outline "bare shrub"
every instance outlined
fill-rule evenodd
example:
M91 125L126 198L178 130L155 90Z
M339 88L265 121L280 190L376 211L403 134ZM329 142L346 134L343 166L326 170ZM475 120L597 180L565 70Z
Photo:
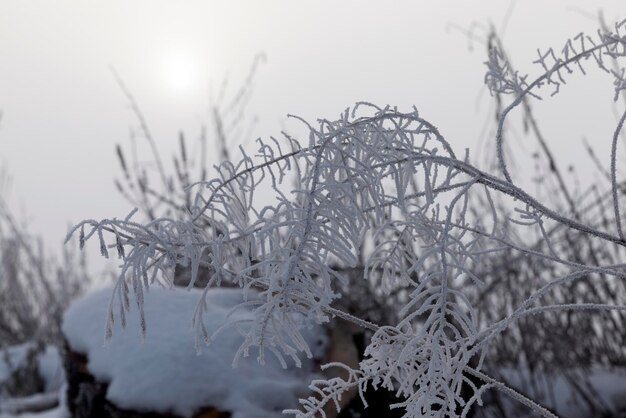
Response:
M323 366L344 368L347 377L311 382L312 397L303 400L300 411L285 411L300 417L313 417L354 387L362 394L368 385L394 391L401 399L391 407L404 409L404 417L465 416L489 389L499 390L544 417L555 414L485 372L485 364L509 357L498 340L511 341L511 352L542 356L543 364L557 362L544 334L549 331L570 342L577 338L568 327L603 327L602 337L568 351L563 364L582 358L600 340L617 346L620 336L612 340L606 336L623 325L624 301L611 295L622 294L624 238L616 163L617 139L626 117L624 112L614 131L609 172L610 217L603 223L541 201L514 183L504 145L504 126L511 112L547 92L557 95L572 71L588 71L593 66L614 76L615 100L626 87L623 71L608 63L621 61L626 54L626 20L591 36L580 34L566 42L563 48L538 52L539 75L533 78L515 71L497 43L490 44L485 81L491 93L511 102L500 109L494 144L499 171L489 174L470 162L469 154L457 155L437 128L415 109L406 112L361 102L335 120L321 120L314 125L302 120L311 132L307 141L299 141L289 135L260 142L258 153L252 157L242 149L238 160L220 163L215 177L190 186L188 205L175 216L158 216L145 223L132 221L133 213L123 219L87 220L74 227L82 242L96 236L103 256L114 250L124 262L112 296L122 301L120 312L109 311L108 323L125 316L132 294L140 310L145 290L156 281L171 282L172 271L177 264L190 267L192 287L201 267L211 269L207 287L228 283L261 291L262 301L248 301L256 310L255 320L235 324L245 336L234 360L255 352L262 363L267 354L298 361L298 355L312 355L297 326L289 319L299 314L313 323L324 323L338 317L370 332L370 338L358 369L339 364ZM342 294L349 294L361 275L379 304L397 307L389 317L374 319L390 322L378 324L341 309ZM194 318L199 341L219 344L219 335L209 335L203 324L205 303L199 300ZM533 233L540 237L535 242L525 239ZM348 278L347 271L357 271L356 278ZM270 195L274 203L262 206Z

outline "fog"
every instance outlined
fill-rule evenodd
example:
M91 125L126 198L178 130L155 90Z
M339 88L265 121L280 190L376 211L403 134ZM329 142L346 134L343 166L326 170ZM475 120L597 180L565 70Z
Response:
M264 54L265 60L255 73L254 91L245 121L259 120L244 140L249 146L257 136L278 135L283 128L297 132L299 124L286 118L293 113L313 122L317 118L336 118L343 109L359 101L396 105L402 110L415 106L446 135L456 149L487 149L493 139L483 127L491 117L489 95L483 85L486 51L480 40L490 22L502 30L504 42L514 63L524 71L531 71L537 48L558 47L578 32L596 30L598 10L603 10L607 23L623 18L623 1L466 1L273 1L269 2L135 1L5 1L0 2L0 163L13 181L3 195L33 233L41 234L50 249L60 246L69 225L85 218L122 217L132 209L114 188L113 179L119 176L114 144L130 145L130 132L137 129L137 122L112 72L113 68L133 93L165 157L176 145L180 130L192 141L206 124L211 129L210 108L224 79L229 81L228 93L242 84L256 55ZM586 159L581 139L585 137L608 163L609 129L614 125L611 78L591 69L588 77L575 76L559 97L536 104L547 137L563 166ZM531 154L537 144L516 144L518 151ZM473 42L458 28L472 28ZM581 176L592 175L584 163ZM517 176L524 178L523 166Z

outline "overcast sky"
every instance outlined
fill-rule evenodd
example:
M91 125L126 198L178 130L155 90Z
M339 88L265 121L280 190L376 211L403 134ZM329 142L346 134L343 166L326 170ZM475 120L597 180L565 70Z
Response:
M133 1L64 1L0 0L0 163L14 179L8 199L21 218L29 221L31 230L42 235L50 249L59 246L69 225L84 218L123 217L131 208L113 188L117 167L114 144L129 145L129 130L137 124L109 68L115 68L137 99L162 150L174 148L179 130L194 138L210 120L208 112L212 94L227 76L234 89L243 80L254 57L263 52L268 60L258 69L249 119L256 116L259 121L250 139L276 133L293 123L284 118L289 112L314 121L317 117L334 118L346 107L362 100L409 110L415 104L423 116L437 125L458 150L475 148L489 111L489 97L483 86L485 50L450 26L470 27L473 23L505 26L504 40L516 66L529 70L537 48L560 47L569 36L598 28L593 16L602 8L608 22L626 17L624 0L523 0L514 4L504 0L376 1ZM590 77L575 79L561 97L536 105L548 137L564 165L584 159L581 142L585 136L608 161L608 146L614 121L611 79L592 70Z

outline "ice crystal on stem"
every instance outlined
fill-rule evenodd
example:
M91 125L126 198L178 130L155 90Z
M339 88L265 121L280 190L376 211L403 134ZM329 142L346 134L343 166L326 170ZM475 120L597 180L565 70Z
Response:
M551 412L480 371L485 348L513 322L525 316L556 310L622 310L619 306L595 304L539 305L542 296L582 275L600 274L604 277L624 277L621 265L587 266L563 257L550 240L548 226L559 225L598 240L626 247L621 226L615 174L615 139L612 171L616 229L603 231L547 207L514 184L505 164L502 132L507 115L528 98L540 98L539 89L549 86L556 95L569 74L589 60L615 77L616 94L624 88L623 70L608 70L604 60L622 58L626 49L625 20L609 32L599 32L596 38L581 34L568 41L559 53L551 49L537 54L542 73L534 79L513 70L505 55L494 47L490 49L485 80L492 93L512 96L512 101L499 115L495 144L502 172L485 173L471 163L468 152L459 158L439 130L415 109L406 113L361 102L335 120L321 120L315 126L301 120L310 129L307 145L285 134L283 140L259 141L259 152L253 157L242 151L238 162L222 162L214 179L189 186L196 194L182 219L156 218L145 225L131 220L84 221L74 229L81 231L81 242L97 235L104 256L113 247L124 262L115 292L122 302L119 314L123 322L131 287L140 310L144 293L155 280L168 280L175 265L190 266L192 287L201 267L211 271L208 287L229 283L247 289L248 298L244 305L255 309L254 320L225 324L238 327L244 338L235 360L254 351L262 363L268 351L284 364L289 357L298 364L300 354L312 356L301 331L310 323L324 324L336 316L373 332L358 369L347 368L348 379L315 380L311 385L312 396L301 401L302 411L285 411L304 418L323 414L326 402L338 403L344 393L356 387L361 395L368 384L393 390L401 400L392 407L405 409L405 417L464 416L488 388L497 388L544 416L552 416ZM485 286L477 268L484 255L508 251L556 265L559 275L534 293L508 316L488 326L481 324L470 293ZM382 293L401 286L397 323L379 326L334 307L346 285L345 269L363 267L364 279L381 284ZM517 243L501 226L504 217L521 228L537 228L545 250ZM210 335L203 323L207 301L199 300L194 319L199 338L219 345L219 333ZM514 207L515 217L501 216L502 208L493 203L494 192ZM477 200L487 203L486 216L478 217L470 210ZM106 244L104 234L115 238L113 244ZM111 310L109 323L117 317ZM288 190L295 177L295 188Z

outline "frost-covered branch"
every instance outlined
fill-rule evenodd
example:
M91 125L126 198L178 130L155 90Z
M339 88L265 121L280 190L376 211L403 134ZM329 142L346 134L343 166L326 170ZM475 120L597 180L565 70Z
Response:
M567 43L560 55L551 50L538 56L542 74L530 82L513 70L505 55L494 49L490 51L486 81L493 93L514 95L513 102L500 113L495 142L503 177L476 168L466 151L462 158L456 155L442 133L416 110L404 113L394 108L362 103L344 111L337 120L302 121L309 130L308 143L284 134L283 140L259 140L257 155L250 155L241 147L239 159L217 165L215 178L188 185L189 205L175 217L160 217L143 224L130 218L83 222L74 228L81 244L97 236L103 257L113 248L123 263L113 297L121 300L119 314L109 309L109 327L119 317L123 323L132 295L141 312L144 292L156 281L171 286L174 266L190 267L192 287L202 268L210 272L207 286L234 285L245 289L246 299L241 306L255 311L254 319L235 320L223 326L235 326L244 339L235 356L235 362L255 351L261 363L269 351L284 364L286 356L298 364L300 355L312 356L302 333L307 326L326 323L337 316L371 332L364 358L357 370L343 366L349 378L313 381L310 397L302 401L302 411L286 411L300 417L326 415L326 403L338 403L345 392L357 388L361 395L368 385L393 391L400 399L391 407L404 409L406 417L464 416L488 389L497 388L545 417L553 413L481 371L483 362L494 339L524 320L564 312L623 312L623 306L590 300L544 300L553 293L565 294L574 282L584 279L608 284L625 279L624 263L596 258L589 263L567 249L569 234L584 237L589 246L611 244L617 253L626 247L621 225L616 170L616 139L623 125L624 116L614 134L611 159L612 191L617 234L581 216L582 211L568 215L533 196L521 186L513 184L504 160L502 132L506 116L526 98L538 98L539 87L552 86L555 94L575 66L584 72L582 61L593 59L602 70L604 57L623 58L625 21L611 32L598 33L598 40L582 34ZM515 296L515 301L503 315L485 320L479 308L482 296L497 283L494 271L485 270L502 254L512 254L530 260L528 292ZM337 307L351 285L346 270L362 271L362 281L377 284L377 293L396 302L393 323L379 325ZM208 305L204 296L198 303L193 319L199 339L219 345L219 332L210 335L204 323ZM622 89L621 73L608 71L619 80L616 89ZM530 242L519 237L525 234L537 237Z

